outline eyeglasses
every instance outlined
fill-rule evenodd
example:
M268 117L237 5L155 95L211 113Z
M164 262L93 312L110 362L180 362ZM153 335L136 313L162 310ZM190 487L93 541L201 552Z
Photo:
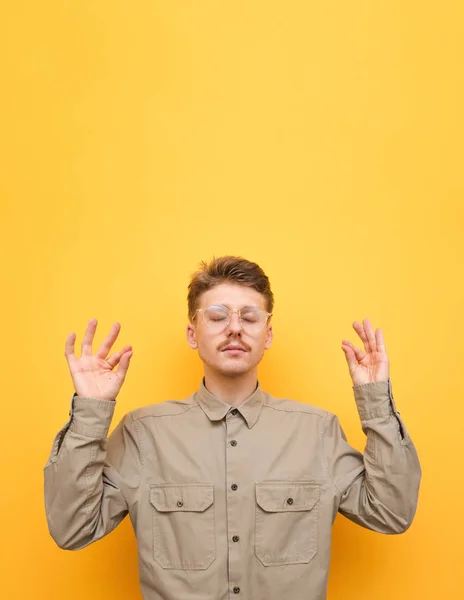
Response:
M254 333L258 332L264 328L272 314L254 307L247 307L237 310L233 310L221 305L215 305L196 310L192 320L196 318L196 313L202 313L205 325L213 332L218 333L224 330L228 325L233 313L238 313L240 325L246 333Z

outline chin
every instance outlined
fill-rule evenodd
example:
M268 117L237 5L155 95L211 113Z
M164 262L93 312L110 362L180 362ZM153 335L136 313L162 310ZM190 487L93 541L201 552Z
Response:
M236 366L236 367L231 366L233 367L219 369L219 370L224 376L233 377L237 377L243 375L247 373L252 369L250 368L241 367Z
M223 376L230 377L232 378L241 376L247 373L253 369L253 365L241 364L237 363L221 364L217 364L207 363L209 368L219 374Z
M233 372L229 371L225 371L227 372L220 372L220 375L225 379L232 381L239 380L247 374L247 371L240 372L238 371Z

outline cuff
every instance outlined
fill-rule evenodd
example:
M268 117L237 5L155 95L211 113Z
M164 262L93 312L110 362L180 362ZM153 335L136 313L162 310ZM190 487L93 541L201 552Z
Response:
M352 386L359 415L362 421L378 417L391 415L397 412L395 403L392 392L391 379L387 381L371 382L360 385Z
M109 429L115 409L116 401L106 400L101 400L88 397L83 397L75 393L72 397L70 414L71 420L69 429L76 433L95 438L106 438L108 434Z

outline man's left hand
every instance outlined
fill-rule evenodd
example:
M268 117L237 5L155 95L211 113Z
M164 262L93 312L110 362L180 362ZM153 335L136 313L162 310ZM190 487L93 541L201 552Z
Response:
M364 352L359 348L355 346L348 340L342 340L342 350L344 351L353 385L360 385L371 382L386 381L389 379L389 360L386 351L382 330L378 328L374 331L369 319L364 319L362 323L355 321L352 326L359 336L364 346Z

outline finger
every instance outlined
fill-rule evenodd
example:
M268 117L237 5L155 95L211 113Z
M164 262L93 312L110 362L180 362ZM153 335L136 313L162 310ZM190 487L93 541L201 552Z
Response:
M368 341L370 349L372 352L376 352L377 350L376 340L373 328L369 319L367 319L367 318L363 320L364 330L366 334Z
M76 338L76 333L72 332L67 336L65 346L65 356L70 367L74 364L77 359L74 352L74 346Z
M384 338L382 330L378 327L375 332L377 348L380 353L385 354L386 354L386 350Z
M366 333L362 324L357 321L355 321L352 325L355 330L358 334L363 343L365 353L369 353L370 351L369 342Z
M94 318L89 320L83 340L82 345L82 355L92 355L92 344L96 329L97 325L97 319Z
M114 342L116 340L120 330L120 324L116 322L113 325L109 333L100 346L96 353L97 358L105 359L108 354L109 353Z
M363 325L357 321L354 321L352 325L355 330L363 343L365 353L369 352L369 344Z
M133 352L132 351L128 352L125 352L122 356L118 367L116 372L120 378L120 379L122 383L125 379L126 375L130 362Z
M347 346L352 350L357 361L360 362L365 356L365 355L361 349L355 346L348 340L342 340L342 345L346 345Z
M117 365L121 358L124 353L130 351L133 347L130 345L124 347L121 351L112 354L106 361L113 368Z
M356 368L358 364L355 354L353 350L350 346L343 344L342 345L342 350L344 351L346 360L347 362L350 373L352 373Z

